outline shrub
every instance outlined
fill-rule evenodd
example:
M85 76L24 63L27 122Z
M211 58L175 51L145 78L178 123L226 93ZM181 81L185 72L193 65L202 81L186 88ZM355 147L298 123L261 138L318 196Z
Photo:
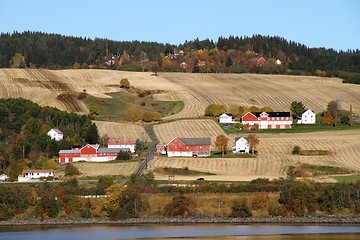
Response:
M187 216L191 213L189 208L190 202L190 201L186 196L182 195L181 195L173 198L172 201L165 206L165 215L170 216Z
M253 216L250 208L248 205L246 200L245 199L241 201L235 201L231 209L232 211L230 215L230 217L239 217L244 218Z
M124 151L120 151L117 156L116 160L130 160L131 156L128 152Z
M69 163L69 164L66 165L65 170L65 176L70 176L79 175L80 173L78 169L74 165Z
M295 145L292 151L292 154L297 155L299 155L301 151L300 147L296 145L296 147Z
M130 88L130 83L128 79L126 78L122 78L124 79L121 79L120 83L120 87L123 88Z

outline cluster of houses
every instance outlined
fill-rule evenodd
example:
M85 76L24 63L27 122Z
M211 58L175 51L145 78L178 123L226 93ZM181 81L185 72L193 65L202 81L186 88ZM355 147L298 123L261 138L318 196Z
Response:
M236 121L233 116L225 113L219 116L219 123L224 124L233 124L237 123L248 124L249 126L253 126L257 125L261 129L288 129L292 127L293 119L290 112L247 112L239 119L242 121L238 122ZM316 114L312 111L308 109L301 114L298 118L296 124L316 124Z

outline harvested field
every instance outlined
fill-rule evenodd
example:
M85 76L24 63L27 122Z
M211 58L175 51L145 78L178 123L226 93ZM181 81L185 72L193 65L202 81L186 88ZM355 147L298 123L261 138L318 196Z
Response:
M74 164L79 170L81 174L80 177L87 177L91 176L91 177L108 175L115 176L130 176L132 172L136 172L136 171L139 166L139 162L117 163L96 163L76 162L78 163L74 163Z
M258 134L260 141L258 148L258 154L257 158L231 158L227 159L215 158L177 158L157 157L153 160L152 167L155 168L159 167L163 168L165 167L178 168L187 167L192 170L215 173L215 176L201 176L208 180L213 180L244 181L262 177L271 178L286 177L288 167L299 162L314 165L334 166L347 168L356 171L360 171L360 130L346 130L348 131L325 132L318 133L276 134ZM315 150L326 150L330 152L330 155L310 156L291 155L292 148L296 145L300 146L302 149ZM191 177L183 176L176 176L176 179L191 180ZM167 179L168 176L160 175L155 176L160 179Z
M76 96L84 90L89 94L96 97L109 98L105 93L119 91L119 81L123 78L128 78L132 86L144 90L161 90L166 91L155 95L156 99L169 101L178 100L185 102L183 111L164 118L166 119L193 118L203 116L205 108L211 103L223 104L229 106L233 104L240 105L270 106L276 111L287 111L292 101L301 101L306 107L318 112L322 111L328 102L335 99L340 101L341 108L347 109L351 102L354 113L360 113L360 85L342 84L341 79L303 76L247 74L203 74L181 73L160 73L158 77L152 75L148 72L129 72L94 69L51 70L41 69L0 69L0 98L21 97L32 100L43 106L48 105L69 111L88 112L87 107L80 101L75 98L70 100L74 103L69 105L69 96ZM57 98L61 94L67 98L61 97Z
M210 119L196 119L192 120L182 120L156 125L153 127L155 134L160 142L167 143L176 137L191 138L205 138L210 137L212 142L212 147L214 147L215 140L218 135L226 135L222 128L216 123ZM232 142L231 144L229 140L229 146L231 146Z
M121 139L130 140L135 140L138 138L142 140L143 141L151 141L151 140L148 135L143 126L137 124L127 123L110 122L98 121L94 121L98 129L99 133L100 136L104 136L105 134L111 139L116 139L123 140Z

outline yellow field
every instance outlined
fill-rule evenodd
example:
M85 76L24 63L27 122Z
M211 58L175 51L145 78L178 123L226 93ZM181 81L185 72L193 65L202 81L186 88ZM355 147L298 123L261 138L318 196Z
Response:
M110 139L127 140L135 140L138 138L143 141L151 141L143 126L137 124L129 123L108 122L102 121L93 121L96 125L98 129L100 137L101 136L107 135Z
M232 181L249 180L261 177L271 178L285 177L288 167L299 162L317 165L335 166L344 167L360 172L360 130L348 130L346 131L327 132L315 133L281 134L258 134L260 141L258 148L258 154L257 158L195 158L178 158L156 157L151 164L152 168L169 167L178 168L187 167L192 170L214 173L218 175L211 176L203 175L204 178L210 180L228 180ZM291 151L296 144L302 149L307 150L326 150L330 151L330 155L322 156L304 156L292 155ZM187 180L194 179L198 177L191 177L177 176L174 178ZM167 179L168 176L160 175L156 177L160 179Z
M303 102L305 106L317 112L321 112L330 100L339 99L342 108L347 109L352 103L354 112L360 113L360 85L342 84L340 79L303 76L244 74L203 74L181 73L162 73L157 77L153 76L148 72L130 72L88 69L72 70L20 69L0 69L0 97L4 98L15 97L23 97L34 101L42 105L54 106L64 110L80 112L88 112L86 106L75 97L85 89L88 94L99 97L110 97L104 93L119 91L119 81L123 78L128 78L132 86L146 90L163 90L167 92L156 95L159 100L180 100L184 102L184 111L165 118L170 119L189 118L203 116L205 107L211 103L217 103L229 106L233 104L242 105L270 106L276 111L287 111L294 100Z
M139 162L119 163L91 163L79 162L73 164L77 167L81 174L80 177L92 177L108 175L125 176L129 176L136 171L139 166Z

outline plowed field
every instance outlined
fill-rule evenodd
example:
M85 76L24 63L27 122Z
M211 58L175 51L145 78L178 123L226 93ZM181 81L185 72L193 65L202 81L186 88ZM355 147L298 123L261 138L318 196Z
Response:
M94 121L98 129L100 136L104 136L106 134L110 139L127 140L135 140L138 138L143 141L150 141L150 139L143 126L137 124L127 123L108 122L100 121Z

